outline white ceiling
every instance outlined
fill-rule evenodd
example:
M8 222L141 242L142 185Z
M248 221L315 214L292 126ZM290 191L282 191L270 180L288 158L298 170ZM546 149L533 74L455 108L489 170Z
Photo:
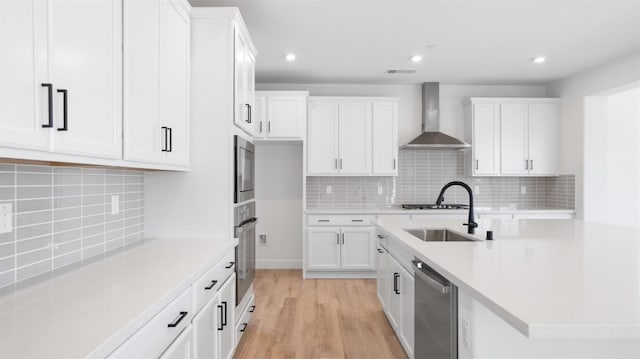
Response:
M240 8L259 53L257 59L257 83L416 83L428 81L481 84L544 83L584 70L640 48L640 0L190 0L194 6L236 6ZM410 75L389 75L384 73L387 68L415 68L417 73ZM535 55L545 55L549 60L542 66L533 65L530 60ZM294 52L298 58L295 63L288 63L283 59L286 52ZM419 53L425 57L421 63L413 64L409 57Z

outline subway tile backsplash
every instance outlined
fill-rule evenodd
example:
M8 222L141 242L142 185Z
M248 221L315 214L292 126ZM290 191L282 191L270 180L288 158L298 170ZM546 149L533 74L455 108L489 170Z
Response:
M142 239L144 234L144 171L79 167L35 166L30 165L0 164L0 203L9 202L13 204L13 231L0 234L0 288L20 281L118 248ZM111 215L111 196L119 196L119 214Z
M476 207L496 209L504 208L517 209L575 209L575 175L563 175L556 177L464 177L464 159L462 151L436 150L401 150L399 156L399 175L395 177L307 177L307 208L311 209L370 208L391 206L410 203L434 203L442 187L448 182L454 180L461 180L473 187L479 187L479 192L474 197ZM467 204L468 196L462 188L455 187L448 190L445 196L445 202ZM326 193L326 186L331 186L331 194ZM520 189L526 186L526 193L522 194ZM383 194L377 194L380 186Z

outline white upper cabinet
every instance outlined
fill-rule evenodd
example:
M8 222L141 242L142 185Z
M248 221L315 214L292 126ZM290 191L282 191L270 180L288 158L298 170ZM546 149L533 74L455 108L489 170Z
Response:
M372 171L374 175L397 175L398 171L398 151L397 128L397 102L374 102L372 112L372 154L373 164Z
M141 1L124 1L124 126L124 158L131 161L166 164L185 167L189 165L189 20L188 9L181 0L143 0Z
M254 135L255 87L255 51L250 40L243 27L236 25L235 32L235 50L234 83L235 92L234 101L234 121L236 125L251 135Z
M309 102L309 114L307 130L307 175L348 175L352 176L383 175L397 175L397 105L394 99L364 98L310 97Z
M52 151L60 153L108 158L122 158L122 114L121 110L122 82L122 1L114 0L90 1L60 0L52 0L48 2L50 19L48 36L50 43L50 80L54 88L54 131L58 132L53 138Z
M42 128L49 122L49 104L53 101L54 91L48 84L47 20L46 3L32 1L0 1L0 42L4 55L0 57L0 76L3 84L0 88L0 146L38 150L48 150L51 128ZM48 98L50 90L52 99Z
M254 138L281 140L302 140L304 135L307 115L307 92L279 91L257 91L255 98L254 123L255 129Z
M557 176L558 136L558 100L551 98L471 98L466 102L467 126L467 141L471 137L472 148L465 153L465 171L475 176Z

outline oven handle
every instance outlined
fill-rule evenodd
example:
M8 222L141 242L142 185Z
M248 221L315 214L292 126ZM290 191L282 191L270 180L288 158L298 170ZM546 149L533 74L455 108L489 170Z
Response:
M235 227L236 237L247 230L254 228L256 225L258 220L257 216L247 220L243 222L238 226Z

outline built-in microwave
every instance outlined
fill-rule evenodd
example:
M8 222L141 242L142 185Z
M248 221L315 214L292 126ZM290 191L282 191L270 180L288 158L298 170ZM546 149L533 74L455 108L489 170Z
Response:
M235 182L234 203L239 203L254 199L255 183L255 146L250 142L237 135L234 136L235 154Z

